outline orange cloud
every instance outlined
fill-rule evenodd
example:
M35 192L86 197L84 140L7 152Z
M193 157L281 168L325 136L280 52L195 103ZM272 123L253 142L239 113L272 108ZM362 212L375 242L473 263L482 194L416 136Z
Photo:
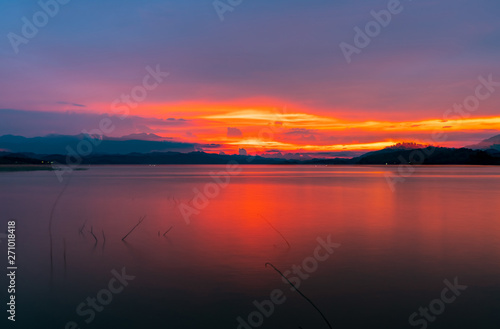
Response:
M289 109L263 105L261 101L249 104L262 104L254 106L243 105L241 102L233 104L189 103L169 105L155 104L144 105L141 113L161 118L182 118L186 120L182 125L167 127L148 126L149 131L165 137L170 137L182 141L204 144L208 143L221 145L218 150L237 153L238 148L243 147L258 153L273 149L288 151L314 152L319 151L370 151L393 145L399 142L421 142L434 144L431 137L434 132L444 131L451 136L462 134L477 134L487 132L490 136L500 131L500 116L460 118L456 116L450 119L432 118L421 120L395 121L366 119L362 120L347 120L343 118ZM444 146L464 146L460 142L463 138L444 140Z

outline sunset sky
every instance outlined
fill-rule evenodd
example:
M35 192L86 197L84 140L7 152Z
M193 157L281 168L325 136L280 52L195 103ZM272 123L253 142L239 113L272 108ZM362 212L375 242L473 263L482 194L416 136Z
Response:
M256 152L330 152L375 150L403 141L449 146L468 145L500 133L500 43L500 2L496 0L479 0L401 1L398 11L365 48L352 55L348 64L340 46L342 42L355 46L355 27L365 30L365 25L374 19L371 12L387 11L389 0L245 0L223 13L221 20L212 0L83 1L72 0L58 8L57 12L31 37L23 38L23 16L32 23L34 14L42 10L37 1L0 1L0 29L3 36L0 45L0 135L43 136L49 134L76 134L97 129L103 118L110 117L114 128L105 135L118 136L140 133L150 133L182 142L219 145L215 150L233 153L241 148ZM150 75L152 70L164 72L160 82ZM13 34L25 39L13 46ZM150 87L145 94L140 93L145 80ZM135 101L129 97L131 93L142 99Z

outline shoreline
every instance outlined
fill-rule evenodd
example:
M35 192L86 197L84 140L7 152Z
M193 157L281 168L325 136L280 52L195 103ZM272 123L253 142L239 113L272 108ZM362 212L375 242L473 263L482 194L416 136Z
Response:
M8 172L29 171L54 171L55 169L50 165L39 165L19 164L0 164L0 172Z

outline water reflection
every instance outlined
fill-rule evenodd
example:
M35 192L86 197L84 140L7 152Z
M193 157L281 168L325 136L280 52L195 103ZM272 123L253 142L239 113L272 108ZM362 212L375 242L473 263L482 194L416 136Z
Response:
M470 288L432 324L432 328L492 328L499 323L500 259L500 167L418 167L416 172L392 193L383 174L392 168L353 166L321 167L299 166L245 166L217 196L187 225L179 210L179 204L192 202L194 191L213 181L209 173L223 170L223 166L103 166L73 173L67 186L61 185L51 172L0 173L1 226L10 218L18 219L19 291L19 326L64 327L67 321L76 320L81 328L142 328L163 326L174 328L238 328L237 318L246 316L254 310L253 301L268 298L271 291L278 288L286 292L287 302L277 307L260 328L325 328L325 323L303 298L293 291L274 273L264 266L269 262L281 269L291 269L313 254L317 238L329 236L343 246L316 270L300 288L336 327L409 328L409 315L439 296L445 280L458 276ZM111 270L125 267L136 277L123 293L113 297L113 302L88 326L76 312L76 307L89 296L93 296L109 282ZM145 220L131 232L142 216Z

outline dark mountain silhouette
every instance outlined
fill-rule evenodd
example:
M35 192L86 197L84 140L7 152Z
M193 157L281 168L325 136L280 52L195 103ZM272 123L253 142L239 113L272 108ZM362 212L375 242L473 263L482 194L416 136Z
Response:
M189 152L195 151L197 144L177 142L165 140L159 140L161 137L151 134L145 134L133 135L120 138L100 137L96 137L83 134L73 136L63 135L50 135L42 137L38 137L28 138L19 136L5 135L0 137L0 150L5 150L15 153L28 152L40 154L65 154L70 153L69 149L76 152L79 143L83 140L87 140L92 146L92 154L126 154L135 152L144 153L159 151L166 151ZM147 140L140 138L147 138Z
M172 152L153 152L149 153L111 154L97 154L81 157L80 165L102 165L125 164L217 164L226 164L232 161L242 164L292 164L298 162L290 160L267 158L256 156L228 155L214 154L202 152L192 152L188 153ZM34 164L49 163L66 165L67 161L67 155L56 154L48 155L39 155L31 153L16 153L0 152L0 164ZM75 162L75 158L71 158L71 162Z
M80 158L79 164L86 165L138 164L226 164L231 161L235 161L240 164L300 164L333 165L357 164L362 165L386 165L412 164L435 165L500 165L500 151L490 152L482 150L474 150L463 148L458 149L437 147L428 147L419 149L388 149L372 152L366 155L349 159L342 158L328 159L316 159L304 161L269 158L254 156L216 154L201 152L182 153L178 152L161 152L118 154L95 154ZM62 164L67 164L67 155L54 154L50 155L39 155L31 153L16 153L0 152L0 164L37 164L51 162ZM71 161L75 161L73 157Z
M497 135L490 138L484 140L477 144L466 146L466 148L475 149L485 150L492 149L500 151L500 135Z
M98 143L93 152L85 156L80 156L77 152L69 153L74 164L76 157L82 165L99 164L226 164L231 161L235 161L241 164L313 164L317 165L342 164L398 165L403 164L462 165L500 165L500 150L490 147L486 149L452 148L426 146L413 143L402 143L380 150L366 153L360 156L348 159L344 158L324 159L319 158L303 160L295 159L274 158L268 155L264 157L258 156L216 154L194 151L197 145L164 140L156 140L161 137L151 134L141 134L125 137L135 138L146 137L154 140L131 140L120 138L103 137L99 139L86 135L69 136L51 135L44 137L28 138L17 136L7 135L0 137L0 149L12 150L0 152L0 164L40 164L50 162L66 164L68 159L68 146L76 151L78 143L85 139L91 143ZM495 144L500 135L484 141ZM182 152L175 152L171 150L182 149ZM214 145L203 145L208 148Z
M0 165L6 165L4 164L12 165L10 164L23 165L42 165L44 164L48 165L49 163L42 162L42 160L25 156L26 155L18 154L20 155L4 153L5 155L0 154Z
M407 150L418 149L428 147L431 145L425 145L412 142L400 142L402 143L398 143L392 146L387 147L384 149L391 150Z
M358 164L413 164L436 165L496 165L500 164L500 154L496 155L482 150L473 150L465 148L461 148L457 149L453 148L435 147L427 147L416 149L402 149L389 150L385 149L380 151L371 152L353 160Z

